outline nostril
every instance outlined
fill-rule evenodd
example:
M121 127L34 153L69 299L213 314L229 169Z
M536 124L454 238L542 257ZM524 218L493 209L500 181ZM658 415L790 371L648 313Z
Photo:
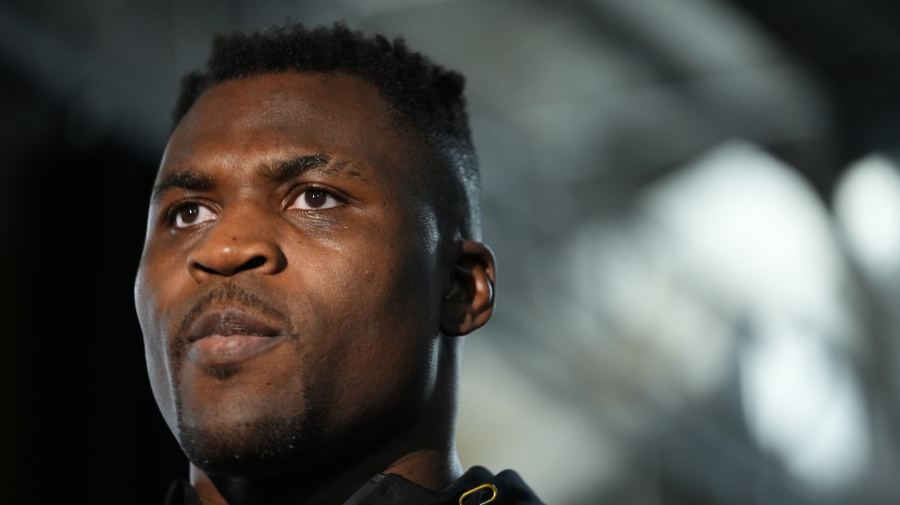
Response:
M208 274L217 274L218 272L214 269L208 267L202 264L196 262L191 265L198 269Z
M249 270L257 268L265 264L267 260L264 256L255 256L243 264L238 270Z
M219 236L213 235L190 252L188 259L188 269L198 282L202 282L210 276L231 276L242 272L266 275L275 274L283 270L286 266L286 259L277 244L271 241L252 237L244 240L239 239L237 243L233 241L231 235Z

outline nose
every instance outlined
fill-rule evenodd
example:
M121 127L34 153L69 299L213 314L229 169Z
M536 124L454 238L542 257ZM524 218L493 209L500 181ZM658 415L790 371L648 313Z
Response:
M219 276L229 277L242 272L250 272L266 275L276 274L285 268L287 260L277 241L277 232L260 216L254 217L237 209L222 213L205 236L194 247L187 257L187 267L192 277L198 282L203 282L212 277Z

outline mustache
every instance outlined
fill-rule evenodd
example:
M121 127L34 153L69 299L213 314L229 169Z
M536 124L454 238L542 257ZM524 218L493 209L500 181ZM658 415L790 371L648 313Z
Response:
M290 319L274 305L252 292L234 283L229 283L216 286L197 300L185 316L180 327L179 335L185 336L192 326L214 303L233 303L260 313L270 319L286 326L285 329L289 335L294 334Z

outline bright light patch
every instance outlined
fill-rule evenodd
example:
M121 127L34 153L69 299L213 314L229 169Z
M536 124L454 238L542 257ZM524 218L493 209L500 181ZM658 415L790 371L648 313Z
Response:
M681 278L700 287L714 303L751 328L739 354L743 404L749 431L761 447L777 455L796 478L821 491L835 491L853 482L862 473L870 453L866 412L856 378L841 354L851 340L852 321L839 294L843 274L841 258L826 209L806 182L788 167L753 145L735 143L716 149L645 196L647 215L663 229L668 238L663 244L672 264L685 269Z
M873 154L858 161L850 167L838 186L835 198L835 214L853 254L866 271L875 278L880 278L898 273L900 266L900 174L896 165L884 156Z
M653 219L669 233L672 241L666 245L671 254L681 254L680 260L692 270L695 281L713 293L720 293L737 306L749 306L804 316L828 326L835 324L834 315L843 313L835 297L841 265L826 210L806 182L789 168L760 149L745 143L731 143L714 150L670 180L663 183L646 197L646 207Z
M828 490L840 489L853 482L862 473L870 451L863 401L857 384L847 367L832 356L816 335L805 332L801 328L778 321L773 324L765 324L757 329L740 354L743 401L747 422L751 433L761 446L780 455L792 473L817 488Z

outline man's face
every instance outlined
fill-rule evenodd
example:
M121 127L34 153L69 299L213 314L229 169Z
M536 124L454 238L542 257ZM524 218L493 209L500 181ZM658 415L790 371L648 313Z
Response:
M442 280L437 223L416 176L410 142L390 125L386 105L373 86L349 75L282 73L224 82L206 91L181 122L170 139L154 189L145 247L134 291L153 391L164 417L192 461L207 471L228 473L232 468L249 469L282 460L295 467L311 452L339 455L348 448L332 441L363 440L374 431L397 429L427 406L434 387Z

